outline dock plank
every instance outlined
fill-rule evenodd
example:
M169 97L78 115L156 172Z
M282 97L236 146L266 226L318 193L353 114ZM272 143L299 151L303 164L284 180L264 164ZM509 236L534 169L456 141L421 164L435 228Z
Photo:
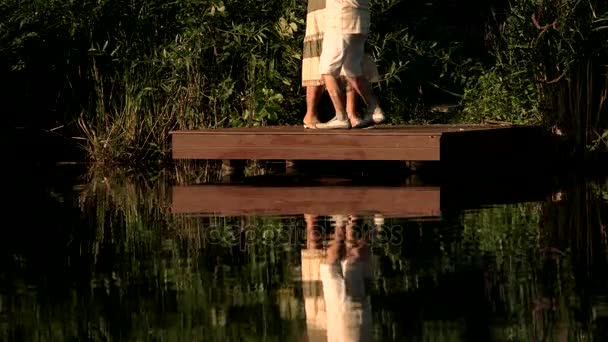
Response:
M489 125L424 125L422 126L382 126L366 130L306 130L298 126L281 126L242 128L228 128L170 132L172 145L172 155L174 159L243 160L377 160L430 161L473 159L487 158L488 155L515 155L529 153L531 147L537 146L540 138L538 128Z

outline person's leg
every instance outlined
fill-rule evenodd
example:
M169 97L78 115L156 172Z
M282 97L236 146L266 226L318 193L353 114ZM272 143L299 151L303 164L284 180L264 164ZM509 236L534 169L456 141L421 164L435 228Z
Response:
M317 108L322 94L323 86L308 86L306 89L306 100L307 110L303 121L306 128L316 128L315 126L319 121L319 117Z
M346 112L351 124L353 127L359 124L359 119L357 113L356 107L357 101L357 95L354 89L345 78L343 82L344 86L343 86L346 90Z
M378 102L372 91L371 85L367 79L363 77L358 77L354 78L348 78L349 83L363 99L367 108L365 117L352 127L356 128L365 128L382 122L385 120L385 116L382 110L378 104Z
M376 98L373 93L370 82L364 77L360 76L358 77L347 77L347 79L352 88L361 96L366 105L368 114L365 119L373 119L374 123L378 123L384 120L384 116Z
M325 10L326 0L308 0L308 5L305 26L305 32L302 56L302 84L306 89L306 102L307 104L306 113L303 119L305 127L310 128L315 128L314 125L319 122L318 107L323 91L323 84L321 75L319 72L319 65L320 55L322 51L323 37L325 26Z
M374 115L379 119L384 120L382 112L374 95L370 84L366 77L363 76L362 69L362 65L364 57L364 46L367 38L365 35L353 34L347 36L346 39L347 40L344 64L344 68L347 80L356 93L361 96L367 107L367 112L368 114L363 121L371 121Z
M341 81L341 89L346 89L346 112L352 127L360 126L361 122L357 110L358 100L357 98L358 94L345 77L344 67L341 71L340 81ZM369 82L371 87L371 83L380 81L380 76L376 66L370 55L364 54L361 68L363 77Z
M317 128L326 129L343 128L350 129L350 123L347 119L344 101L344 95L341 90L338 78L343 65L345 49L343 35L336 33L331 33L325 32L324 37L322 51L320 61L320 73L322 74L326 88L335 110L335 117L327 123L317 124Z
M344 102L344 95L340 87L338 80L334 75L330 74L324 74L323 76L327 91L329 95L335 110L336 119L341 120L345 120L346 118L345 111L346 113Z

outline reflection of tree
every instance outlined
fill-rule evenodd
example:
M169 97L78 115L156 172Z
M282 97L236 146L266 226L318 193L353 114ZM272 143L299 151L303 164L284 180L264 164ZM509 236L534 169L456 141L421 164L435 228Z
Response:
M20 280L10 276L6 280L13 287L19 287L9 301L1 293L2 309L12 302L11 324L0 329L0 336L17 335L47 337L52 340L84 339L89 340L171 338L193 341L205 336L205 340L236 340L266 337L271 340L292 330L297 331L297 320L303 310L294 306L290 299L292 315L283 321L276 302L285 299L284 293L289 291L291 279L285 272L299 263L294 253L271 245L241 251L240 246L206 245L202 231L210 224L231 228L241 226L246 219L229 218L222 222L220 218L198 219L174 218L168 214L166 202L168 187L163 178L153 182L135 182L115 176L94 178L83 190L80 200L80 211L71 211L67 217L48 219L43 231L53 232L52 249L46 255L65 257L52 259L56 274L52 289L43 279L49 279L42 268L38 276ZM14 253L22 256L23 271L34 271L29 262L36 257L35 251L14 248ZM280 226L281 219L273 219L260 226ZM57 214L66 214L69 210L60 210ZM255 227L258 222L244 222Z
M82 192L79 209L75 209L67 196L63 201L31 200L38 216L21 214L33 229L12 231L16 238L3 238L0 256L0 317L9 317L0 328L0 335L26 339L34 335L51 340L163 339L172 340L242 340L265 338L269 340L301 339L312 305L321 310L321 303L309 300L321 292L301 258L323 256L321 239L307 246L296 243L267 243L269 234L292 229L297 242L312 241L305 233L305 219L246 217L181 217L169 215L167 201L168 187L165 179L133 182L115 175L93 180ZM599 200L608 189L604 183L582 184L564 193L563 201L499 206L458 214L440 222L385 219L384 230L401 227L401 242L393 245L373 241L374 268L371 292L374 330L377 340L423 339L428 340L473 340L476 333L488 340L532 341L599 339L591 331L605 325L606 267L608 260L606 241L607 201ZM237 243L211 243L208 231L217 230L237 239ZM323 227L323 218L316 225Z
M468 335L463 329L483 334L479 327L490 326L485 339L540 341L589 339L595 326L592 321L593 306L598 307L594 312L601 312L603 307L599 294L606 295L606 276L600 275L599 270L605 270L606 245L601 223L605 221L606 205L581 193L589 185L581 185L578 189L565 193L566 201L561 203L546 202L496 206L467 212L452 225L447 222L411 222L403 224L405 244L400 249L382 250L382 262L375 275L374 306L376 310L374 321L389 339L396 327L400 336L424 336L430 340L445 340L449 334L461 338ZM404 315L402 306L408 306L408 313ZM478 293L486 293L483 298L476 297Z
M546 279L540 292L545 305L539 305L539 327L561 336L563 340L578 338L582 335L592 339L600 338L591 334L595 328L605 325L608 315L599 313L597 309L605 307L608 284L608 259L605 232L605 223L608 218L608 202L601 200L602 193L608 189L600 187L601 183L593 181L578 184L564 193L560 202L547 204L544 209L541 230L540 250L545 267L556 275L553 287L550 279Z
M606 204L591 198L590 185L582 183L564 194L566 198L560 202L548 201L539 205L529 204L492 208L465 216L465 234L478 244L486 260L484 264L488 300L493 301L493 313L508 319L497 332L503 337L510 336L518 340L543 341L572 341L592 339L594 327L592 314L593 298L601 293L606 294L606 244L602 240L602 221L606 219Z

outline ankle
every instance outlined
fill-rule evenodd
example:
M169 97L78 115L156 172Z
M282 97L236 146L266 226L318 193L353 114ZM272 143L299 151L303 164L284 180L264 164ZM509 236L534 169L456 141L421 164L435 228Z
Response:
M343 113L340 113L336 112L335 117L339 120L345 120L347 117L347 115Z
M380 108L378 101L375 99L371 99L373 100L370 100L367 106L367 110L369 113L373 113L374 112L378 109Z
M378 113L383 114L381 107L377 104L374 105L369 107L368 110L368 114L372 115Z

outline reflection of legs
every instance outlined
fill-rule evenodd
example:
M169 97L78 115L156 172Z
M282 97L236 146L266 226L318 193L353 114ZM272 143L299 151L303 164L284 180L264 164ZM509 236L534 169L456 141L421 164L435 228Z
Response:
M317 225L317 216L310 214L304 214L306 225L306 248L310 250L317 250L322 248L322 234L319 229Z
M334 233L329 243L325 264L337 264L341 263L345 260L356 262L362 261L368 262L370 254L370 234L367 232L357 233L355 227L357 218L353 216L348 217L340 215L333 215L332 220L335 226Z
M355 218L347 219L342 216L334 216L335 226L335 232L329 247L325 265L321 265L320 273L323 282L324 296L326 304L328 321L327 341L371 341L371 317L370 306L365 291L364 277L365 255L361 250L367 248L368 244L357 236L355 229Z
M306 318L307 334L312 341L316 337L326 336L326 312L321 284L320 266L325 258L325 253L322 249L323 235L318 224L318 216L310 214L304 214L304 218L306 223L306 247L301 250L301 276Z
M370 265L370 247L369 234L364 231L357 233L355 227L357 218L351 216L346 227L346 262L343 263L344 272L347 282L347 286L352 296L359 300L364 296L364 277L368 276Z
M327 341L337 341L342 340L344 323L343 316L343 306L345 289L345 285L342 272L341 261L344 249L345 230L344 229L344 216L339 215L335 215L331 218L334 225L334 231L328 245L327 254L324 263L320 265L320 274L323 285L323 292L325 301L327 316Z
M332 218L332 223L334 223L334 232L332 237L329 242L325 263L330 265L335 264L339 264L340 260L343 258L345 246L344 247L345 235L345 217L341 215L333 215Z

